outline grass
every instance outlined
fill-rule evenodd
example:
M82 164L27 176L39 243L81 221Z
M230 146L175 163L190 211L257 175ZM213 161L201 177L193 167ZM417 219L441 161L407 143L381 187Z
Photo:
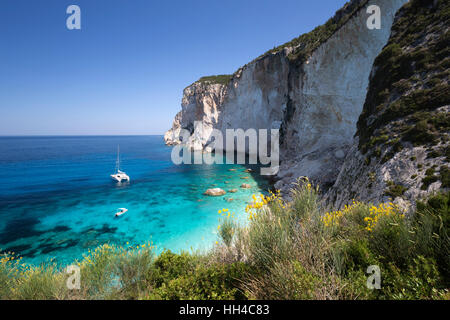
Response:
M247 207L249 222L244 226L236 224L232 213L220 209L221 216L217 243L210 252L204 254L164 251L157 256L151 243L127 248L105 245L87 253L82 260L73 262L80 267L81 285L80 290L68 290L66 284L68 275L52 263L33 266L22 263L21 259L11 254L4 254L0 261L0 299L7 299L449 299L450 277L450 209L450 192L434 196L427 201L418 203L416 213L409 218L392 203L373 205L355 201L339 210L326 211L321 208L320 192L306 180L299 180L291 193L292 201L286 202L279 193L257 197ZM381 272L381 290L371 290L366 287L367 276L366 271L369 265L379 265Z

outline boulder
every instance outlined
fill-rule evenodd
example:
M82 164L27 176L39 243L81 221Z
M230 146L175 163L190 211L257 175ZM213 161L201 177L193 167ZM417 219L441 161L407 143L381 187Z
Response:
M227 194L225 193L227 192L220 188L213 188L205 191L204 195L213 196L221 196Z

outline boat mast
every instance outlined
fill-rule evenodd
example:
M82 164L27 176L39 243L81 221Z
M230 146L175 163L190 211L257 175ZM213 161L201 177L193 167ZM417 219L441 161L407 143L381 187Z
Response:
M118 145L117 159L116 162L116 173L118 173L120 169L120 160L119 156L120 152L120 146Z

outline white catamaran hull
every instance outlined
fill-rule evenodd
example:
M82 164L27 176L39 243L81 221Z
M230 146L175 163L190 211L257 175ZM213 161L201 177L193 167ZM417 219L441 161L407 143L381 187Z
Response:
M130 180L129 176L124 173L116 173L118 174L113 174L112 173L111 178L114 180L118 182L121 182L125 180L126 181L130 181Z

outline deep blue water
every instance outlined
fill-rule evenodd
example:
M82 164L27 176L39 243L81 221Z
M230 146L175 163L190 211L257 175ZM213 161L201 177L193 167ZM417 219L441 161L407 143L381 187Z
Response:
M165 248L173 250L206 250L212 246L217 238L218 210L226 207L233 211L240 222L245 223L246 219L244 208L252 195L268 188L263 179L255 178L244 172L245 167L237 165L174 165L170 158L171 148L164 145L162 136L105 136L101 137L0 137L0 171L3 177L0 187L0 249L20 254L26 262L39 263L53 258L59 263L64 264L80 258L88 249L106 243L137 245L152 240L159 250ZM121 168L131 177L131 182L118 184L109 177L115 167L117 145L121 145ZM219 197L203 196L205 189L219 187L225 190L236 188L238 192ZM114 214L120 206L130 209L123 217L115 218ZM238 188L243 182L251 184L253 188L249 190ZM249 175L249 180L240 179Z

